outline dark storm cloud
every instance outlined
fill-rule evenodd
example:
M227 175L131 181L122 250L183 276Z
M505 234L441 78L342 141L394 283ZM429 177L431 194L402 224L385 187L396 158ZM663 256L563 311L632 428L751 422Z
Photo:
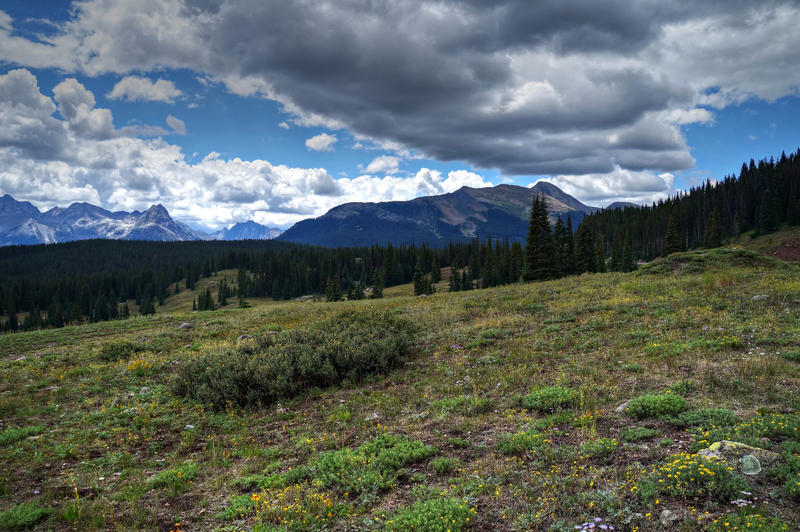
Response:
M770 99L798 92L798 70L779 65L796 65L800 39L791 22L798 16L797 2L732 0L699 2L651 0L430 1L414 0L227 0L219 3L208 0L89 0L77 6L76 18L64 26L50 49L5 35L2 46L20 58L23 51L32 62L91 74L187 68L224 83L234 92L278 99L301 125L345 126L359 136L396 143L440 160L464 160L478 167L497 168L506 174L581 174L609 172L621 164L630 169L683 170L694 164L674 116L708 119L710 115L695 108L699 103L720 107L755 96ZM97 114L72 121L69 126L99 137L109 129Z

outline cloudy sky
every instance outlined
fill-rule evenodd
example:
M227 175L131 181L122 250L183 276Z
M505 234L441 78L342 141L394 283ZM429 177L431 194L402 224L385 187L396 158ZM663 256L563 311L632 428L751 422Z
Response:
M112 210L142 209L160 201L178 219L209 230L248 219L282 228L344 202L402 199L506 182L527 186L545 178L589 204L602 206L616 200L647 202L737 171L744 159L774 156L800 148L800 6L796 1L572 0L441 1L427 0L112 0L56 1L4 0L0 6L0 191L43 208L84 200Z

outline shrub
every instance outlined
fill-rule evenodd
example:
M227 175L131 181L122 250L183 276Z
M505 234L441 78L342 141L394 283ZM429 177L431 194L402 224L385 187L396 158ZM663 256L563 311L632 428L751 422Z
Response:
M23 502L15 505L4 511L0 511L0 529L7 530L25 529L30 528L43 517L52 512L47 508L41 508L32 502Z
M432 406L443 411L448 412L460 413L466 415L475 415L487 412L495 405L491 399L474 396L460 396L462 397L446 398L434 402Z
M504 433L500 435L496 448L501 453L507 455L531 455L541 458L549 458L552 453L550 442L540 433L533 431L521 431L516 433Z
M111 342L103 345L98 356L100 360L111 362L121 360L126 360L135 354L144 350L143 348L132 342L128 341L121 341L119 342Z
M740 492L749 490L747 483L740 477L733 473L726 462L722 460L709 459L696 454L681 453L671 457L667 462L655 468L639 487L640 492L644 499L648 499L660 494L690 499L697 497L711 497L720 502L726 503L739 497Z
M706 528L706 532L716 532L740 530L762 530L770 532L786 531L790 530L789 525L777 518L764 516L757 513L751 513L744 512L737 514L727 514L713 520Z
M29 426L17 428L9 428L0 433L0 446L8 445L15 442L31 436L37 435L43 432L44 428L45 427L36 425L34 426Z
M599 439L585 443L580 447L580 451L592 458L600 460L605 460L613 455L617 448L618 444L617 440L608 438L599 438Z
M569 408L577 406L579 398L578 393L574 390L570 388L561 386L547 386L534 391L523 397L522 402L525 407L542 413L549 412L560 409Z
M712 427L725 427L735 425L738 420L736 416L731 410L720 408L692 410L683 413L679 416L680 424L684 426L695 427L693 426Z
M313 387L323 388L340 383L345 380L360 381L369 376L385 373L401 364L409 353L413 336L413 328L410 322L389 312L359 311L336 315L307 329L298 329L271 336L269 341L261 341L254 347L246 347L208 354L183 365L173 385L175 393L207 404L216 409L224 409L230 404L241 407L269 405L281 399L294 397Z
M626 408L626 412L633 417L639 419L658 417L668 415L675 415L686 410L689 406L682 397L670 394L663 394L659 395L649 394L631 400Z
M308 470L314 481L325 487L334 489L341 493L353 495L378 492L393 486L404 466L420 461L434 454L437 450L416 440L400 436L382 434L354 449L347 448L335 451L324 452L310 465Z
M635 427L633 428L626 428L621 431L621 439L627 442L634 442L649 439L654 437L658 434L657 430L644 427Z
M800 350L794 350L790 351L786 351L782 353L782 357L787 360L798 363L800 363Z
M477 513L476 509L470 508L467 502L461 499L453 498L436 498L417 502L407 508L395 512L385 525L387 531L397 531L442 532L463 530Z
M435 471L439 474L445 474L455 470L458 465L457 461L451 458L442 457L438 457L431 460L429 466Z
M348 515L350 507L346 504L334 502L328 493L317 491L314 487L302 484L296 484L280 489L274 489L251 495L250 499L254 503L256 524L252 530L256 532L280 530L294 530L329 529L331 522Z
M169 469L158 473L150 480L149 485L152 488L167 488L171 495L175 496L187 490L192 481L196 476L199 469L198 465L194 463L188 462L175 469Z

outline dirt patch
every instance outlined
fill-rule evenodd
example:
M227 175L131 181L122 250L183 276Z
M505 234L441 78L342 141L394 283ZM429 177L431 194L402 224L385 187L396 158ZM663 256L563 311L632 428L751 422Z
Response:
M783 243L779 246L768 253L771 256L784 261L800 261L800 238L796 238Z

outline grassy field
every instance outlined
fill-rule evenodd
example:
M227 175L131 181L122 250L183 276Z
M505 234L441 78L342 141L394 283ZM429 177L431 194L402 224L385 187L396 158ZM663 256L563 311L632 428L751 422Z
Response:
M745 251L714 250L672 256L630 274L581 275L556 281L414 298L408 286L388 289L386 299L351 302L256 302L251 308L192 313L189 292L153 317L0 336L0 529L293 530L320 529L351 530L588 530L604 525L619 530L796 530L800 524L800 269ZM260 405L232 393L229 403L204 400L223 379L203 376L196 361L214 361L217 376L238 371L236 364L297 351L299 338L314 338L340 356L386 348L382 342L328 330L342 312L400 320L404 326L386 336L408 342L408 358L391 358L390 369L338 377L328 385L302 387L299 395ZM776 454L748 450L765 466L759 474L743 475L747 460L713 460L694 454L718 440L736 440ZM205 395L177 393L182 386L205 386Z

